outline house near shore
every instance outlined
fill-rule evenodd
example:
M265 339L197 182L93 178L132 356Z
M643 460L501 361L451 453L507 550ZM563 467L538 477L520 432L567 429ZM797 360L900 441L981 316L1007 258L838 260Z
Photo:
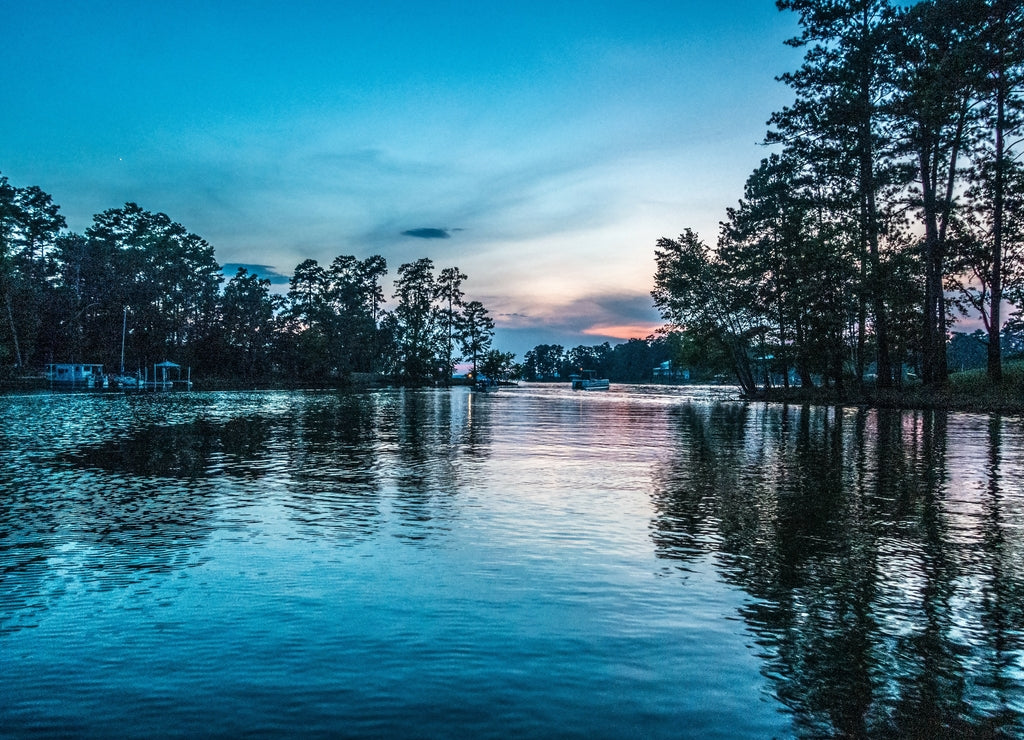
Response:
M681 368L676 368L671 360L667 360L652 369L652 377L655 382L688 382L690 379L690 373L689 369Z
M51 383L75 387L90 388L100 387L104 384L103 364L73 363L52 363L47 365L43 375Z

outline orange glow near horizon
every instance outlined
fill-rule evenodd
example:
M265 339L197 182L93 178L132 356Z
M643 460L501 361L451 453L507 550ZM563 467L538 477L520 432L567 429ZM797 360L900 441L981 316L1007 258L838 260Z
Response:
M636 339L642 339L654 334L657 330L661 328L661 325L635 324L633 325L595 326L584 329L582 333L589 336L595 336L610 337L623 340Z

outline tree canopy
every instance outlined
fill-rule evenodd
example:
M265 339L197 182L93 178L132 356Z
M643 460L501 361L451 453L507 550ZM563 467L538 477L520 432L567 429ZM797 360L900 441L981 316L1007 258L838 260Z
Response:
M19 188L0 175L0 368L26 373L52 362L88 362L129 373L169 358L209 377L257 382L343 383L357 374L384 375L399 383L449 383L455 365L465 359L476 361L490 351L495 326L480 301L463 301L462 283L468 277L453 266L436 273L428 257L399 266L392 307L387 309L383 281L389 271L384 257L339 255L326 267L309 258L296 266L286 295L273 293L270 281L241 267L226 283L212 246L165 214L150 212L133 203L99 213L83 234L70 233L52 198L36 186ZM512 359L502 355L498 364L507 368Z
M1007 304L1020 312L1024 279L1022 208L1024 197L1021 152L1024 117L1024 4L1018 0L926 0L910 5L881 0L778 0L779 10L797 13L802 33L787 43L806 50L802 67L779 78L795 92L795 102L771 115L765 142L777 149L750 176L738 205L728 210L713 250L688 230L678 239L660 239L656 246L655 303L671 326L705 336L729 352L737 379L747 393L797 376L801 384L898 386L910 374L937 388L947 382L949 329L958 313L984 324L989 379L1000 381Z

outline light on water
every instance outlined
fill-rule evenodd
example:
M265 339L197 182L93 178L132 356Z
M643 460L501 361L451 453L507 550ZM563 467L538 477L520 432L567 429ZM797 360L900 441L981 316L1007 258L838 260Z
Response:
M46 736L306 734L376 737L568 737L1011 736L1024 733L1024 428L1019 419L959 414L744 405L713 388L625 387L598 394L527 385L483 396L463 389L124 395L48 394L0 397L5 424L0 432L0 734Z

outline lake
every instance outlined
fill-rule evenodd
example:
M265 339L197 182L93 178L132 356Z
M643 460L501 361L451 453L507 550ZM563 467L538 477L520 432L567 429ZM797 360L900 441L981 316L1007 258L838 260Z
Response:
M0 397L0 736L209 736L703 738L1021 736L1024 732L1024 420L1001 416L739 403L730 388L614 386L604 393L528 384L489 395L464 389L148 394L46 394Z

